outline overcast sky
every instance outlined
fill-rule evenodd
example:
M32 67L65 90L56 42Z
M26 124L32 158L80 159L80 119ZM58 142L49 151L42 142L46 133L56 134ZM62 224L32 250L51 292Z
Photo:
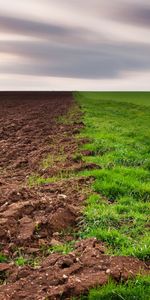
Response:
M19 0L0 0L0 90L150 90L150 0L37 0L27 0L23 1Z

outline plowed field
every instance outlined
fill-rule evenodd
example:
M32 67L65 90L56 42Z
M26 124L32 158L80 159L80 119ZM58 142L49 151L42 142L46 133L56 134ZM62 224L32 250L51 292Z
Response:
M69 299L73 296L78 296L82 293L86 293L89 288L107 283L110 275L116 280L126 279L140 272L147 273L147 267L145 263L135 258L129 257L117 257L106 255L105 245L96 239L77 240L78 224L82 217L82 210L90 184L93 179L70 175L84 169L93 169L95 164L87 164L80 159L78 153L80 145L87 142L83 139L77 139L76 135L84 125L82 121L82 114L75 104L71 93L64 92L58 93L28 93L14 92L14 93L0 93L0 248L1 257L0 264L0 299L33 299ZM70 250L62 253L54 249L63 248L66 243L70 245ZM71 109L72 114L68 114Z

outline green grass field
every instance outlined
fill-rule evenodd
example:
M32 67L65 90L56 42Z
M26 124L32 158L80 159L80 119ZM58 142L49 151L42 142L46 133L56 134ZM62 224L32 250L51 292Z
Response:
M109 94L108 98L110 99L111 93L94 93L94 99L91 93L78 93L76 96L84 112L84 116L85 128L81 135L89 138L90 142L83 147L93 154L85 159L102 167L100 170L84 171L82 175L91 175L95 177L95 181L92 188L94 193L88 199L86 208L84 212L84 226L83 237L95 236L108 244L112 253L121 255L134 255L142 259L148 259L150 256L149 218L150 182L150 131L149 127L150 121L150 108L142 105L136 105L129 102L130 94L127 92L128 102L121 102L113 100L107 100L106 94ZM135 98L136 94L131 93L131 99ZM105 94L104 101L102 99Z
M84 92L84 97L95 100L108 100L122 102L126 102L133 103L137 105L148 106L150 106L150 92Z
M95 180L92 186L93 191L87 200L86 206L83 213L83 218L80 233L81 238L96 237L106 243L111 254L116 255L131 255L146 261L150 259L150 236L149 232L150 224L150 206L149 202L150 198L150 102L150 93L145 93L129 92L125 93L121 92L101 92L97 93L87 92L77 92L74 96L84 113L84 121L85 127L80 136L89 138L89 142L82 149L90 150L91 155L85 158L87 162L94 163L102 168L89 171L84 171L79 174L86 176L93 176ZM124 291L124 286L118 287L121 297L113 295L112 290L113 284L98 290L91 291L87 299L148 299L146 288L144 281L136 290L140 289L141 293L126 293L129 288Z

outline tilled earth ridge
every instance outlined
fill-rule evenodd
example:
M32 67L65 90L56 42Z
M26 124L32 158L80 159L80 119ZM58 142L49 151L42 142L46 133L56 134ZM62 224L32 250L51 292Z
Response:
M81 216L81 212L92 178L66 178L66 174L74 173L85 168L96 168L93 164L85 164L77 154L79 145L87 141L75 138L84 125L81 121L81 113L74 105L71 93L60 93L0 93L0 100L0 148L0 186L1 190L0 207L0 234L1 252L9 257L10 262L0 264L0 276L3 283L0 287L0 299L69 299L73 295L79 295L86 292L90 287L107 282L110 275L118 281L135 275L140 272L148 273L148 267L142 262L137 259L125 257L112 257L105 254L105 247L101 242L91 239L76 243L75 250L67 255L63 255L54 253L44 257L41 250L51 245L67 242L73 239L68 229L72 227L74 231ZM34 268L30 266L18 267L12 262L17 258L19 252L26 257L36 257L41 259L38 267ZM41 185L37 187L29 187L28 183L30 174L37 174L43 178L56 177L58 182ZM64 122L60 117L67 114L70 108L74 111L69 122ZM50 158L46 166L41 163L49 154Z
M72 253L63 256L59 254L52 254L46 258L38 269L33 269L29 267L16 268L12 266L9 271L10 274L7 285L3 286L0 290L0 299L34 299L38 300L55 299L69 299L74 295L78 296L82 293L87 292L89 288L99 285L102 285L107 283L110 276L117 281L126 280L130 277L134 277L137 273L141 272L146 273L146 265L137 259L129 257L117 257L105 255L105 250L104 245L94 239L87 239L76 244L76 249Z

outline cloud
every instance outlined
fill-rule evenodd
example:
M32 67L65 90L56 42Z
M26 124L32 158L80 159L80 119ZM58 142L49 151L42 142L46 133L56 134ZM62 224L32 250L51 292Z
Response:
M17 18L9 16L6 16L0 15L0 31L3 33L15 33L28 36L32 36L40 38L50 38L53 36L66 36L72 34L72 30L69 28L49 23L38 22L26 19Z
M68 44L67 45L59 44L47 41L43 41L23 42L15 41L13 42L3 42L0 46L0 52L16 55L21 58L16 66L16 62L11 64L6 62L1 69L1 72L7 73L5 72L20 74L39 76L51 76L93 79L104 78L111 78L118 77L123 71L146 70L150 70L150 44L149 46L134 44L129 45L116 43L87 43L81 46L77 44L75 48Z
M132 1L129 5L123 5L118 8L114 13L113 11L112 17L117 19L120 22L126 22L127 24L131 24L135 25L139 27L141 26L150 28L150 6L142 4L138 5L140 4L133 5Z
M81 1L69 0L39 0L37 4L35 0L27 0L28 5L23 4L23 10L18 0L13 0L13 14L8 4L12 5L10 0L6 0L4 3L0 0L0 6L6 9L1 9L0 18L0 74L7 80L8 74L8 87L10 84L10 75L25 77L25 85L28 78L32 77L39 82L39 78L56 78L61 80L67 78L69 86L69 78L75 80L84 82L90 80L110 83L115 81L120 83L123 74L136 73L147 74L150 70L150 6L147 0L139 1L141 0L114 0L110 2L103 0L85 0ZM145 75L146 81L149 76ZM150 87L149 81L146 85Z

